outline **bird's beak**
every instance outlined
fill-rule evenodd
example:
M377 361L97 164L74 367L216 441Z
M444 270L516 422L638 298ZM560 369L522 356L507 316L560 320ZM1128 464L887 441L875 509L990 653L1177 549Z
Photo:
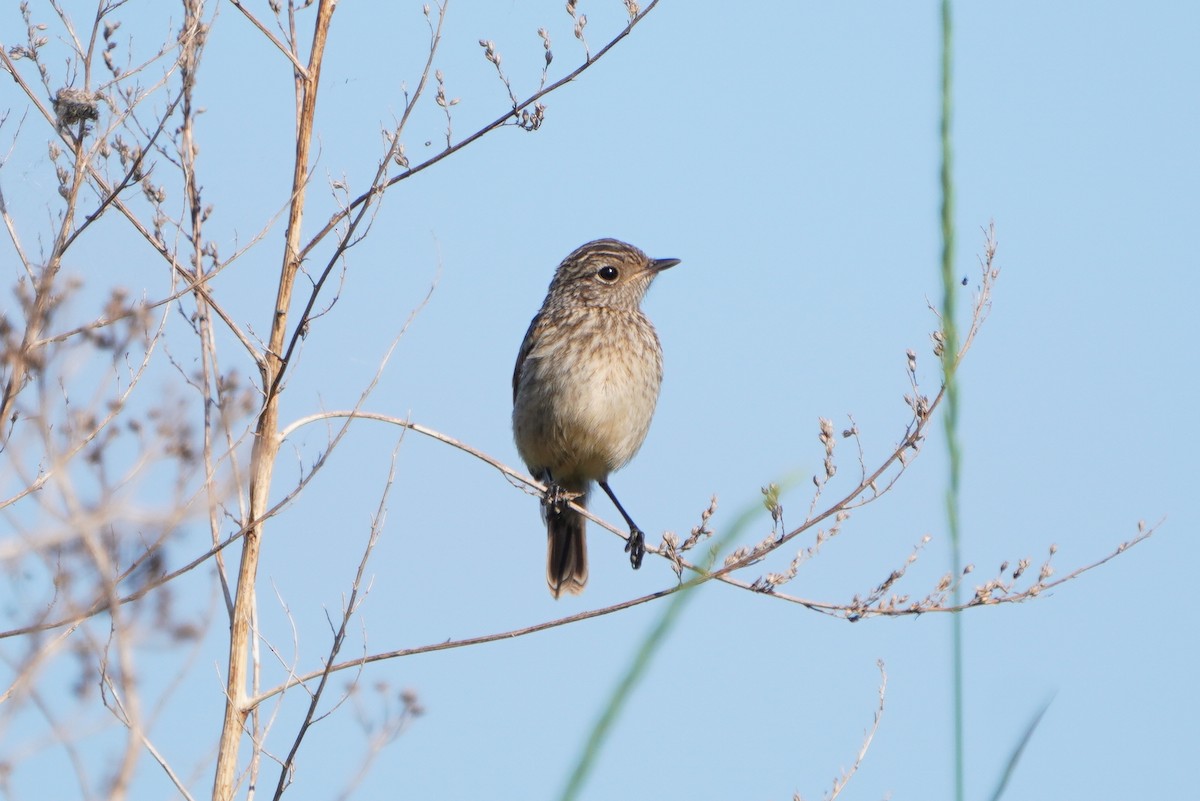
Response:
M652 273L657 273L679 264L682 260L675 258L668 258L666 259L658 259L652 260L650 265Z

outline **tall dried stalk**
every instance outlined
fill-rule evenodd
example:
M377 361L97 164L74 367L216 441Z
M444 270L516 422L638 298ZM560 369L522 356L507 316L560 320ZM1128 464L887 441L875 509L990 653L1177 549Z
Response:
M255 586L264 524L269 506L269 496L279 444L279 401L283 386L280 379L287 365L281 357L288 332L288 315L300 262L300 240L309 179L309 163L322 62L336 0L321 0L315 17L311 50L304 73L296 72L298 120L291 200L285 238L285 250L267 350L260 366L264 400L255 433L250 465L249 527L244 537L232 612L226 692L226 706L218 748L213 797L225 801L234 796L239 746L249 709L246 704L248 675L251 659L252 620L255 609Z

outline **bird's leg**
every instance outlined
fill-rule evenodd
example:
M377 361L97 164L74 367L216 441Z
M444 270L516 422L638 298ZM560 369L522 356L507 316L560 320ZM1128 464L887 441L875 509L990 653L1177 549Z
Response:
M630 533L624 551L630 554L630 559L633 570L641 567L645 552L645 536L643 532L634 522L624 509L605 480L598 483L617 508L630 528Z

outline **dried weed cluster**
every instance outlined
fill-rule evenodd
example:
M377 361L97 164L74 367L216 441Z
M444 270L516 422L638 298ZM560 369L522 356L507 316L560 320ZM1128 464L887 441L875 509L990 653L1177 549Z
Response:
M260 706L273 697L293 699L296 682L261 687L263 651L288 661L258 628L258 562L263 529L280 510L296 502L355 420L375 383L331 436L326 451L289 486L278 487L279 447L297 428L340 417L326 412L281 422L278 404L302 343L336 306L352 250L367 235L386 190L494 131L510 126L536 132L546 119L545 96L567 84L632 31L642 15L627 4L611 41L592 55L583 36L586 18L569 8L569 25L581 43L582 63L552 80L551 24L536 30L540 69L523 98L493 42L480 42L507 95L498 115L462 138L453 131L460 98L450 95L451 70L437 66L447 4L421 8L428 31L428 57L411 91L402 87L400 120L387 129L374 174L329 181L337 212L311 232L303 225L319 189L309 172L314 162L320 71L336 8L332 0L267 3L260 12L235 1L233 24L250 26L295 76L295 177L276 217L234 241L209 233L220 187L206 190L197 121L203 112L196 90L216 8L200 0L186 0L158 9L166 36L158 42L131 33L152 9L121 1L101 4L81 25L61 3L25 1L16 10L25 26L19 42L0 41L0 67L11 90L0 109L0 134L13 145L0 151L0 214L19 273L0 317L0 506L9 525L0 540L0 561L7 577L8 630L0 636L14 677L2 696L1 721L42 713L69 753L79 746L68 731L117 724L126 734L111 772L98 780L79 774L83 794L122 798L136 786L138 761L149 754L185 797L191 798L195 769L178 770L153 746L147 717L179 687L149 686L139 665L159 653L181 653L185 672L212 631L227 632L223 727L215 743L214 797L227 799L269 767L279 767L277 794L291 783L298 753L369 585L364 569L382 528L382 502L319 676L304 682L312 704L287 749ZM376 685L370 704L356 681L344 691L371 735L361 770L423 710L415 693ZM284 228L277 293L261 304L270 329L257 333L234 312L237 267L270 246L266 235L278 222ZM3 168L17 146L41 139L50 193L33 201L46 207L30 215L27 192L13 205L2 191L15 185ZM423 104L443 112L445 146L417 164L404 146L414 111ZM208 576L212 604L181 603L179 582ZM1 786L21 767L0 763ZM39 704L44 697L76 698L79 704ZM207 546L197 547L196 530L207 530ZM64 661L71 691L60 692ZM389 417L399 430L421 428ZM300 673L297 653L287 675Z

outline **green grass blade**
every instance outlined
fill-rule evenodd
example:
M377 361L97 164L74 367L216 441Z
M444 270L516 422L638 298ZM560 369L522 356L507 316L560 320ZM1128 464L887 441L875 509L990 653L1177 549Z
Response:
M953 576L959 577L962 571L959 508L959 495L961 472L961 452L958 439L959 396L955 368L959 347L959 339L956 324L954 259L955 241L953 165L951 139L952 104L952 12L950 0L941 0L941 117L940 122L941 168L940 172L942 249L941 272L943 287L942 319L944 340L943 371L947 389L943 418L949 458L949 479L946 497L946 508ZM963 649L961 617L956 614L951 616L952 636L952 673L955 791L956 801L965 801ZM960 604L960 591L957 581L953 592L953 604Z
M990 801L999 801L1005 790L1010 779L1014 772L1024 750L1053 700L1051 696L1040 708L1030 721L1010 756L1004 771Z
M692 590L705 580L702 575L685 582L681 589L672 595L659 618L640 644L629 666L618 682L598 720L593 727L561 796L562 801L574 801L578 796L613 726L636 687L644 677L655 654L665 642L670 631L693 595ZM704 567L706 572L712 569L720 552L737 539L760 508L760 504L754 504L739 515L728 531L717 539L711 547Z

